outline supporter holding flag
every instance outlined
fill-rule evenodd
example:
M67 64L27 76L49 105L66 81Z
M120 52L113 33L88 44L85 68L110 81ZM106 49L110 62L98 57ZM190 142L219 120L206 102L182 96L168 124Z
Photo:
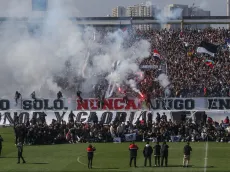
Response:
M155 49L153 52L153 57L154 57L161 60L163 59L159 52L157 52L159 51Z
M203 53L208 54L213 57L215 57L216 52L217 54L218 46L210 43L208 43L204 41L203 40L197 49L197 53Z
M215 68L214 67L215 62L211 60L207 60L206 59L205 64L211 68Z

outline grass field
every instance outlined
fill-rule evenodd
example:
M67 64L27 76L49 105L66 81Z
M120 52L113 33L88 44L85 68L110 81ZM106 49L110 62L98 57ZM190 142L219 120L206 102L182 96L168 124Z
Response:
M204 167L205 161L205 143L191 143L193 150L191 161L192 168L181 168L183 154L182 150L185 143L169 143L170 148L169 153L169 167L156 167L148 168L150 167L143 168L143 160L142 150L145 143L137 143L140 148L137 161L138 168L129 168L128 161L129 163L129 154L128 149L129 143L113 144L115 143L102 143L94 144L97 149L94 160L94 168L89 171L86 165L87 161L86 156L86 148L88 144L69 144L61 145L39 146L24 146L24 157L28 163L24 164L17 164L17 150L14 144L14 136L12 128L0 128L0 133L4 139L3 146L2 158L0 158L0 171L3 172L55 172L82 172L86 171L107 172L140 172L150 171L155 172L183 172L181 171L190 172L230 172L230 143L208 143L208 152L207 167Z

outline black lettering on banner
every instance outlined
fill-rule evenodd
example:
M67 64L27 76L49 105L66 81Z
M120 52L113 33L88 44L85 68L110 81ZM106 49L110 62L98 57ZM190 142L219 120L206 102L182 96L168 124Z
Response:
M151 101L152 103L152 109L155 110L160 109L160 102L157 98L155 101Z
M185 109L187 110L191 110L195 108L195 101L192 99L186 99L185 102Z
M172 106L172 101L170 98L170 102L168 99L164 99L163 101L162 99L162 108L165 110L171 110ZM171 108L170 106L171 104Z
M32 105L32 101L30 100L25 100L21 103L23 104L23 109L26 110L31 110L33 106Z
M230 109L230 99L219 99L219 109L221 110L226 109Z
M216 104L216 100L212 99L208 99L208 109L218 109Z
M93 122L97 123L98 121L98 117L96 112L90 112L90 114L88 118L88 122Z
M53 107L51 106L49 106L49 99L44 99L44 109L49 110L53 110Z
M66 113L66 112L63 111L61 116L59 112L54 112L55 115L58 122L60 123L63 119Z
M173 100L171 99L167 99L167 105L168 103L167 109L169 110L173 109Z
M111 112L104 112L101 117L100 122L102 124L107 124L111 123L113 115L113 113Z
M33 106L34 104L34 110L42 110L43 108L43 101L40 99L36 99L38 100L34 101Z
M38 119L37 118L37 116L41 113L39 112L33 112L32 118Z
M153 115L150 111L147 115L147 121L152 123Z
M117 122L124 122L126 118L127 114L126 112L116 112L116 115L114 121Z
M25 124L28 120L29 122L29 115L31 115L27 112L23 112L19 114L19 123L24 123Z
M79 123L83 122L88 118L81 118L83 117L87 117L88 115L88 113L86 112L80 112L77 114L76 121Z
M10 125L14 124L14 121L12 117L11 118L11 113L9 112L5 112L4 115L4 119L3 124L6 124L6 120L8 120Z
M139 121L142 116L142 120L145 120L146 122L146 115L147 111L141 111L141 112L138 118L137 117L137 121L135 121L135 124Z
M135 112L131 112L128 120L126 121L130 121L128 122L133 123L134 118L135 114Z
M57 100L54 100L54 109L57 110L62 110L64 108L64 104L63 100L59 99L55 99Z
M5 99L1 99L0 102L0 110L9 110L10 108L10 101Z
M176 110L180 110L184 109L184 105L182 104L184 104L183 100L179 99L175 99L174 102L174 109Z

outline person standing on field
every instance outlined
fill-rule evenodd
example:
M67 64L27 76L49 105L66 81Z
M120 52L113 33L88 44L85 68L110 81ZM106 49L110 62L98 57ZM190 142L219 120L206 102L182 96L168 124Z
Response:
M155 166L160 166L160 159L161 145L160 147L159 143L158 141L154 147L154 152L155 162Z
M94 153L96 150L95 146L94 148L90 143L89 146L87 148L88 162L88 168L90 169L91 168L92 170L92 160L93 162Z
M188 141L187 145L184 146L184 154L183 163L183 167L188 167L190 159L190 156L192 149L189 142Z
M3 139L0 134L0 155L1 157L2 149L2 145Z
M163 142L162 146L161 147L161 165L163 168L163 163L165 160L165 165L167 168L168 164L168 150L169 146L165 143L167 142Z
M17 144L18 152L18 165L20 163L20 159L24 160L23 161L23 163L27 163L26 162L23 157L22 155L23 151L23 145L21 141Z
M136 159L137 155L138 147L133 141L131 145L130 143L129 149L130 153L130 163L129 164L131 168L132 164L132 161L134 161L134 166L137 167L136 164Z
M147 142L145 148L144 146L143 154L145 158L144 164L145 168L147 164L147 160L149 160L149 165L151 168L151 161L153 150L151 146L150 147L149 142Z

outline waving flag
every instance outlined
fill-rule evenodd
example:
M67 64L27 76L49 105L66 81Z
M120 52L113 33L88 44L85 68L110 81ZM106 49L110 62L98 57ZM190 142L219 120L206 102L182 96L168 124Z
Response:
M228 47L230 48L230 38L226 39L225 40L225 41Z
M215 61L210 60L206 60L205 64L211 68L213 68L215 63L213 62Z
M153 56L159 59L163 59L159 52L155 49L153 52Z
M204 53L208 54L213 57L214 57L217 52L218 46L210 43L208 43L204 41L203 40L197 49L197 52L200 53Z

